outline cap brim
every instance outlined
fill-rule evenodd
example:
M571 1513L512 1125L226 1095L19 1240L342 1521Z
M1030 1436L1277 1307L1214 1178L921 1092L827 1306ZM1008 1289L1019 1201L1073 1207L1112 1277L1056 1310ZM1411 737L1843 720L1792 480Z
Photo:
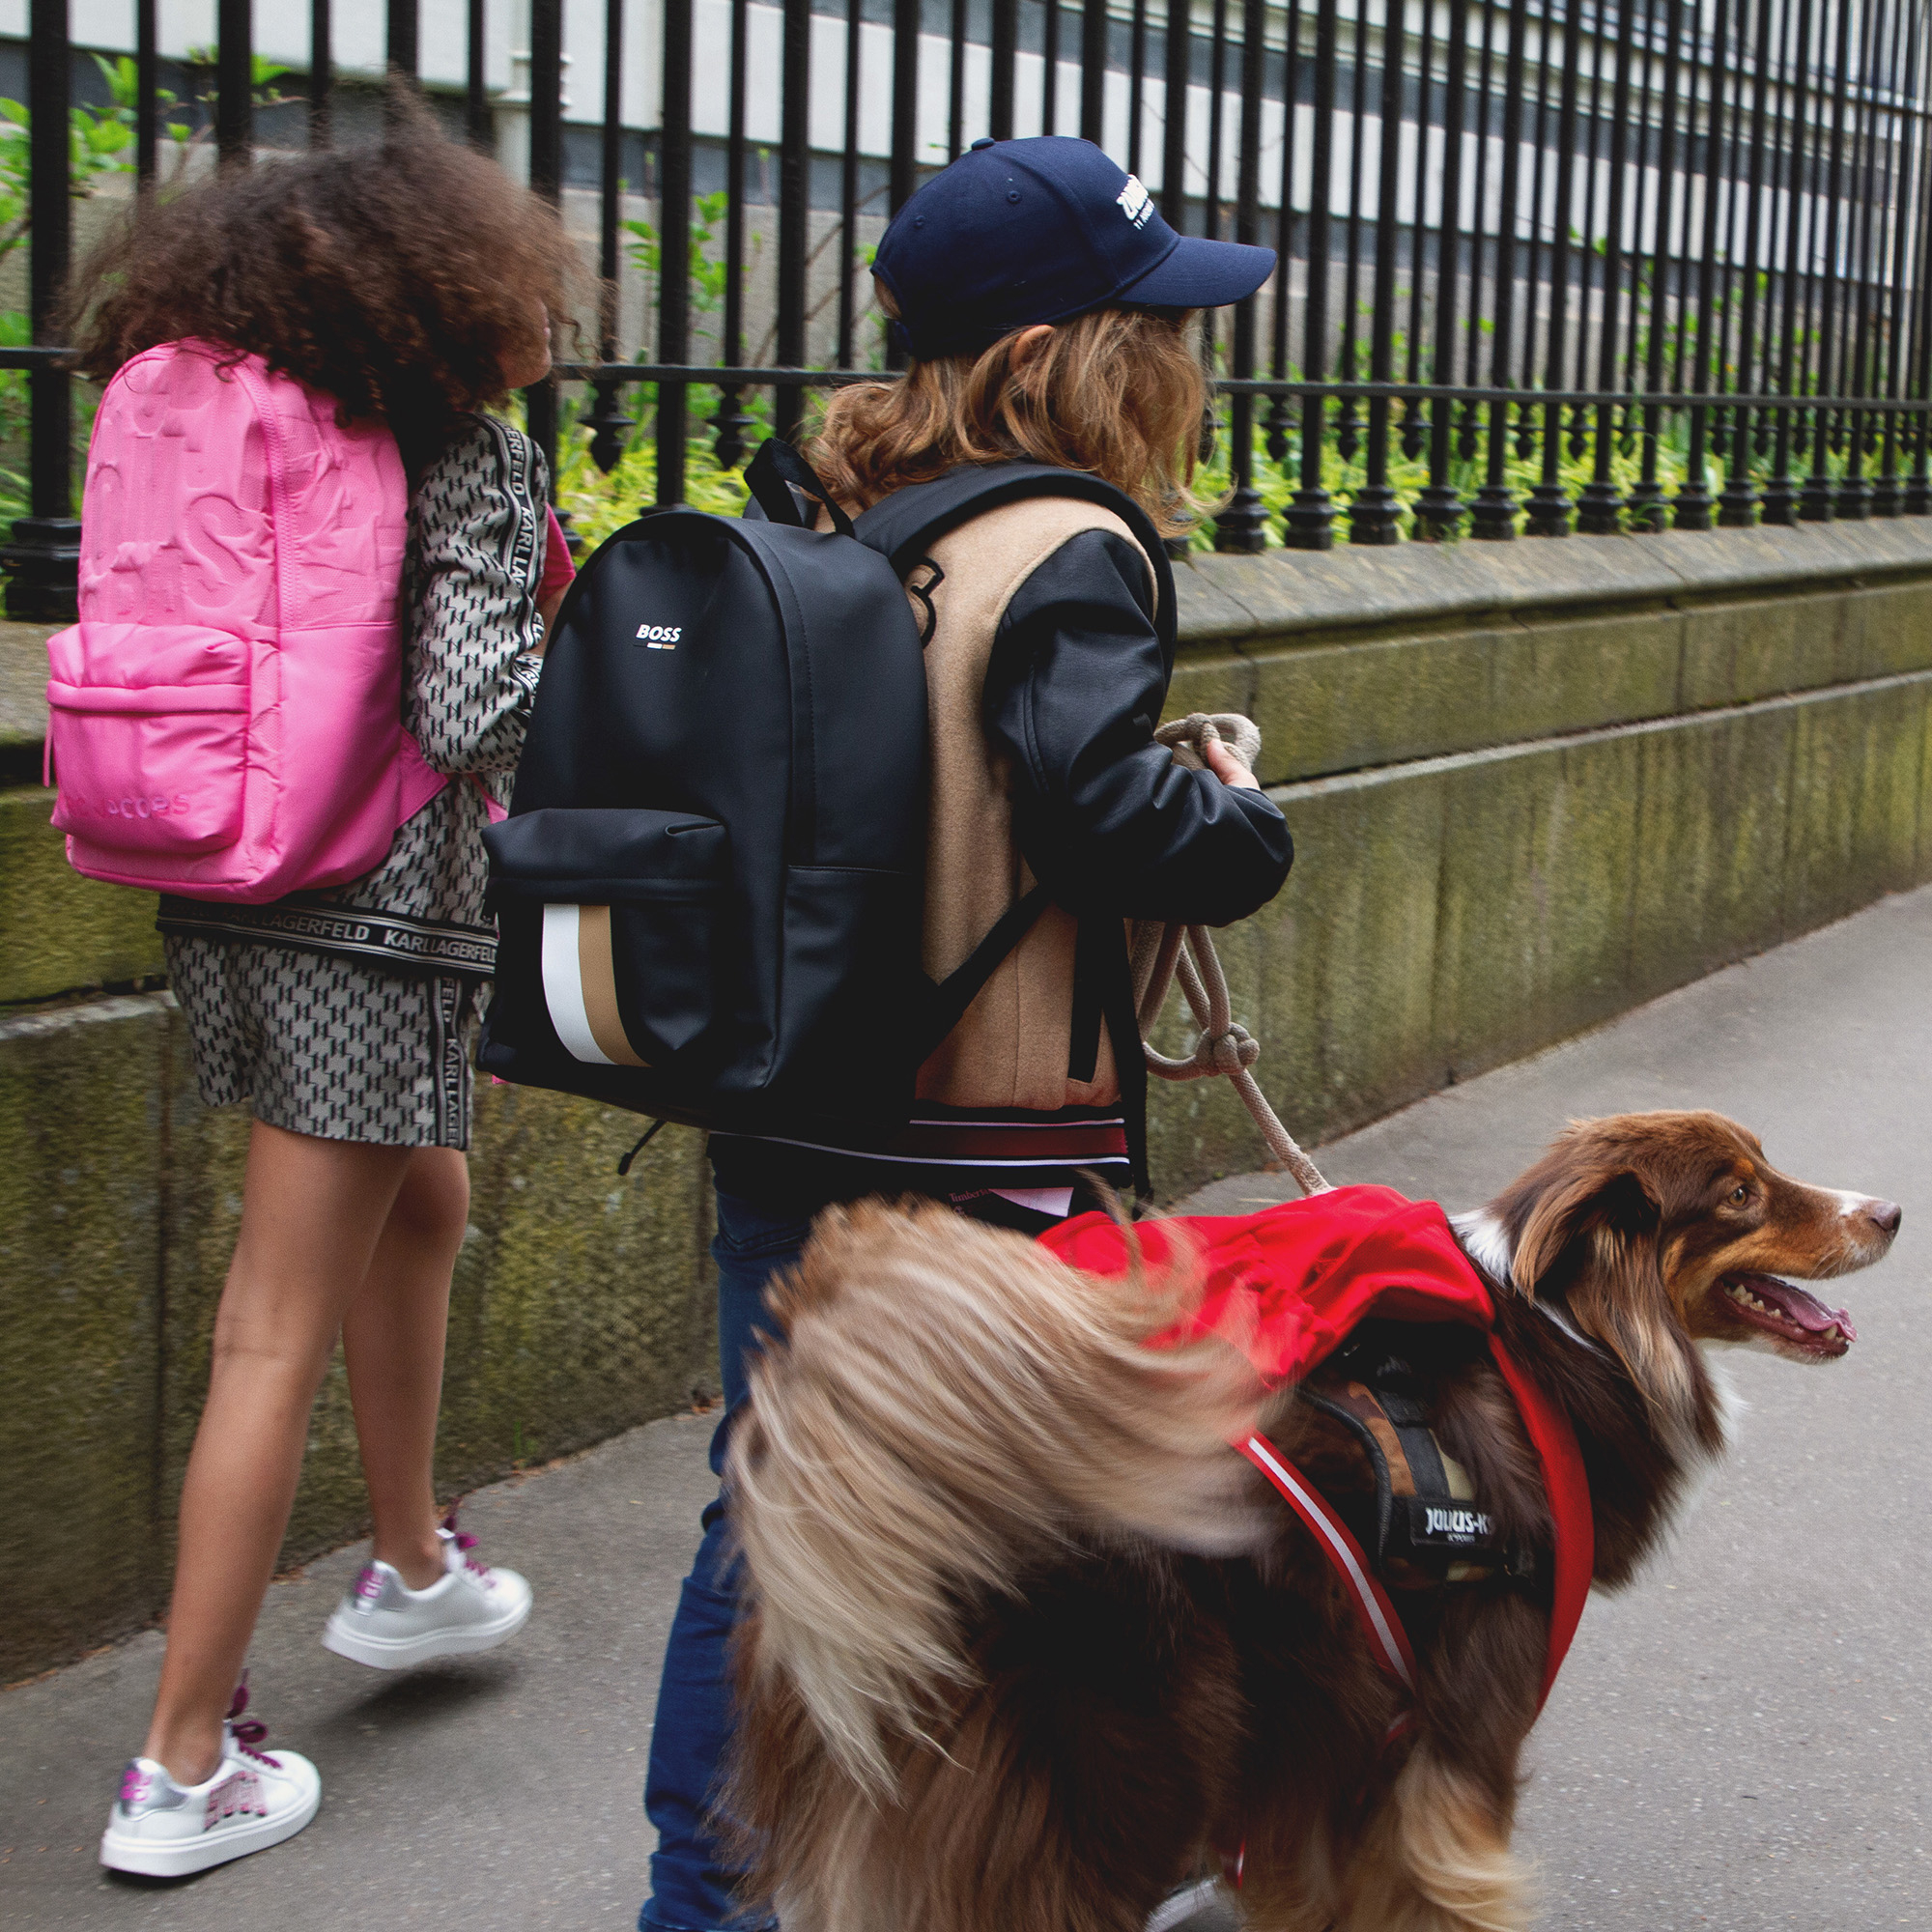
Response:
M1180 309L1216 308L1238 301L1256 293L1272 274L1276 261L1275 251L1265 247L1182 236L1169 254L1149 272L1115 295L1113 301L1139 306Z

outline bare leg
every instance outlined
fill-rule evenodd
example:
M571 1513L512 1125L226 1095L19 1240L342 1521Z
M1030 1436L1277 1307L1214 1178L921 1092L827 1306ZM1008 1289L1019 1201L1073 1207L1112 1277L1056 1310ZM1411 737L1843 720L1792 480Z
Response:
M436 1532L433 1468L452 1272L468 1221L469 1180L466 1156L454 1149L414 1150L361 1289L343 1317L343 1343L362 1464L374 1518L374 1555L396 1568L411 1588L426 1588L443 1575L443 1558Z
M198 1784L218 1763L222 1721L286 1528L300 1467L313 1401L347 1308L364 1283L392 1207L417 1151L324 1141L257 1122L250 1137L241 1230L216 1319L210 1387L183 1491L180 1545L161 1680L145 1751L180 1781Z

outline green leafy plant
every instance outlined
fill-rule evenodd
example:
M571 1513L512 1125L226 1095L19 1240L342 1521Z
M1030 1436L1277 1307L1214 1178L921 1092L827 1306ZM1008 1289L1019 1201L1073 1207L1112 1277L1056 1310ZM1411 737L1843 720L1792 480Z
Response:
M641 422L615 467L606 473L590 456L591 430L577 423L560 432L557 470L557 501L570 518L572 532L585 549L592 548L655 501L657 493L657 450L651 410L640 408ZM736 516L750 496L741 469L726 469L718 463L712 436L707 426L686 441L684 500L696 509ZM705 417L694 408L694 420L703 425ZM702 391L693 389L694 406Z
M111 61L98 55L95 60L111 93L110 104L99 109L77 104L70 109L70 192L77 199L93 193L101 177L132 173L135 133L135 70L131 57ZM0 97L0 259L22 244L31 229L31 113L27 105Z
M695 199L689 243L690 304L694 314L712 314L723 308L728 275L725 263L709 252L716 240L716 230L727 215L728 196L724 190ZM661 236L655 225L640 219L626 219L619 227L634 238L626 246L626 253L639 270L655 282L662 273L663 248ZM751 253L755 256L762 239L753 236Z

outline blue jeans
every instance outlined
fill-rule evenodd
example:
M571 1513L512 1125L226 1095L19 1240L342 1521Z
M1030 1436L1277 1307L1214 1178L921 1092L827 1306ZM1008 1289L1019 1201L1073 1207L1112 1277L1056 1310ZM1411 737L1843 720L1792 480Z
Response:
M682 1591L665 1660L645 1791L645 1809L659 1835L651 1865L653 1891L639 1915L640 1932L775 1932L776 1922L734 1916L734 1870L726 1865L710 1822L732 1726L726 1653L738 1612L736 1565L725 1563L725 1499L722 1492L702 1512L703 1539ZM722 1476L731 1420L748 1397L746 1367L767 1320L762 1295L771 1276L797 1262L817 1208L778 1213L722 1192L717 1195L718 1232L711 1250L719 1269L719 1346L725 1411L711 1440L710 1467ZM967 1214L1035 1235L1059 1217L990 1198L961 1207ZM1075 1189L1075 1211L1094 1205L1084 1186Z
M726 1648L737 1616L736 1566L724 1563L725 1505L722 1492L701 1513L704 1535L682 1591L664 1663L644 1802L659 1839L652 1861L652 1895L639 1911L639 1932L710 1932L756 1924L736 1915L731 1889L737 1874L724 1863L709 1819L731 1725ZM810 1214L780 1217L721 1192L713 1255L719 1270L719 1347L725 1409L710 1443L710 1467L721 1476L732 1419L747 1398L747 1364L765 1321L762 1294L771 1276L796 1261L809 1234Z

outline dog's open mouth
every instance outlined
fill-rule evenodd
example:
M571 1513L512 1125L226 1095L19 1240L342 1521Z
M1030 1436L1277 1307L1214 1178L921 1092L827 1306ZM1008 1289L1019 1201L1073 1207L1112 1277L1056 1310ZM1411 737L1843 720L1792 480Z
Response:
M1720 1286L1735 1314L1746 1322L1806 1353L1827 1359L1842 1356L1858 1334L1846 1311L1828 1309L1818 1298L1801 1287L1768 1275L1749 1273L1726 1277Z

